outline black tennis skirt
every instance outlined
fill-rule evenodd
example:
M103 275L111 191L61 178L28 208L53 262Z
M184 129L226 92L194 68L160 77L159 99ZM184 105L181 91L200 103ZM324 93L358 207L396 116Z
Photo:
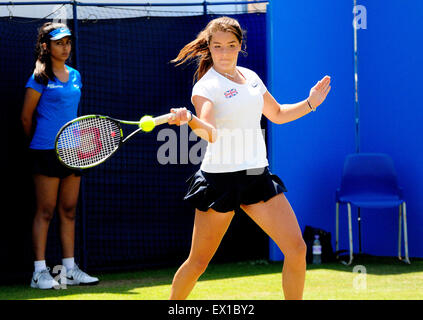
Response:
M239 208L241 204L250 204L257 203L261 201L265 202L276 195L288 191L280 178L269 171L268 167L265 168L251 169L233 172L221 173L209 173L199 170L190 177L187 181L189 185L187 192L184 198L186 200L196 208L202 211L206 211L211 208L219 212L227 212Z
M47 176L52 177L64 178L74 173L77 177L82 175L82 170L72 169L68 168L60 163L56 156L56 153L54 149L43 150L33 149L29 149L29 153L30 157L32 174L39 174Z

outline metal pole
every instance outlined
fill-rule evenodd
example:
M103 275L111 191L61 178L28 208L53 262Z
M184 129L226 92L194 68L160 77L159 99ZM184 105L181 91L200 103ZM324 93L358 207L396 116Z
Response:
M73 0L71 1L47 1L39 2L41 1L35 2L37 1L19 2L15 2L11 1L5 2L0 2L0 6L19 5L19 6L24 5L24 6L29 5L61 5L59 4L66 5L71 5L73 2Z
M215 3L206 1L195 3L185 3L181 2L177 3L135 3L137 2L129 3L120 2L112 3L103 3L85 2L81 2L74 0L69 1L34 1L20 2L14 3L10 1L6 2L0 2L0 6L19 5L46 5L67 4L72 5L75 3L79 6L104 6L109 7L111 6L130 7L128 6L137 7L145 6L150 7L167 7L184 6L182 7L191 6L202 6L205 8L205 12L207 12L207 5L219 6L220 5L244 5L253 4L268 3L268 0L247 1L235 2L237 1L219 2Z
M358 95L358 50L357 27L357 21L358 20L354 19L353 29L354 47L354 93L355 115L355 131L356 153L360 153L360 113ZM362 254L361 219L361 215L360 208L358 208L358 227L359 249L359 253ZM354 0L353 3L354 7L353 11L354 13L357 4L357 0Z
M84 188L84 180L85 179L81 178L80 187L79 207L80 211L81 223L81 251L81 259L80 263L83 270L87 270L87 252L86 229L86 214L84 196L85 195ZM74 41L73 45L74 55L74 65L75 69L79 69L79 44L78 13L78 5L77 1L73 0L72 2L73 16L73 29Z
M77 7L78 5L76 1L73 1L72 5L73 7L73 22L74 46L74 60L75 58L74 65L77 70L79 66L79 59L78 40L78 26Z
M360 207L358 207L358 231L359 247L359 254L362 254L362 244L361 227L361 216Z
M354 19L354 24L353 28L354 36L354 82L355 86L354 87L355 117L355 127L356 153L360 153L360 125L359 121L360 115L359 111L358 88L358 50L357 27L357 21L358 20ZM357 0L353 0L354 8L356 8Z
M203 15L207 15L207 1L203 1Z

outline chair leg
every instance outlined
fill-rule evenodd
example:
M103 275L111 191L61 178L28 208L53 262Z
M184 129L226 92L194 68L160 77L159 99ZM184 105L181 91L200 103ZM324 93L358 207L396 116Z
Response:
M398 226L399 224L398 239L398 259L401 260L402 260L401 247L402 229L402 203L399 207L399 219Z
M352 263L353 259L353 247L352 230L351 213L351 204L349 203L347 203L348 209L348 219L349 237L350 257L350 258L349 262L343 262L343 264L348 265L349 265Z
M337 202L336 205L336 246L335 244L336 249L335 249L337 253L339 250L339 202Z
M357 209L358 218L357 216L358 230L358 236L359 250L359 254L362 254L362 238L361 233L362 235L361 222L361 210L359 206Z
M404 240L405 254L405 258L404 262L409 264L411 263L409 259L408 250L408 239L407 228L406 209L406 204L407 203L403 202L403 216L404 234Z

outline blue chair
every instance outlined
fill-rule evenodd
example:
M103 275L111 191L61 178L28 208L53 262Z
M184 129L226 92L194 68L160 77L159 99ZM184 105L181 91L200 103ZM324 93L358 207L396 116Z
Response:
M339 252L339 205L346 204L348 208L349 250L349 262L342 262L349 266L353 260L353 246L351 216L351 205L356 206L360 211L360 208L388 208L399 207L399 213L398 259L410 264L408 253L408 242L406 212L406 204L403 198L402 189L398 186L396 173L392 159L387 154L371 153L359 153L348 155L345 160L340 188L336 190L336 251ZM401 254L401 225L403 218L405 259L403 260ZM360 229L360 213L359 214L358 221ZM359 236L361 241L361 235L359 230ZM361 250L361 242L360 243L360 252Z

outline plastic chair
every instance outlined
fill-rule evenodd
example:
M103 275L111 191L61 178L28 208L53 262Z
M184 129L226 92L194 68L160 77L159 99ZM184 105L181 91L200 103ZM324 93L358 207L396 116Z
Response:
M341 185L336 192L336 251L339 252L339 208L340 204L346 204L348 208L349 250L349 262L342 262L349 266L353 260L353 246L351 216L351 205L356 206L360 211L360 208L386 208L399 207L399 213L398 259L410 264L408 253L408 242L406 212L406 203L403 198L402 192L402 188L398 186L396 173L392 159L387 154L369 153L350 154L345 159ZM404 236L405 258L403 261L401 254L401 224L403 218ZM358 221L360 226L360 215Z

